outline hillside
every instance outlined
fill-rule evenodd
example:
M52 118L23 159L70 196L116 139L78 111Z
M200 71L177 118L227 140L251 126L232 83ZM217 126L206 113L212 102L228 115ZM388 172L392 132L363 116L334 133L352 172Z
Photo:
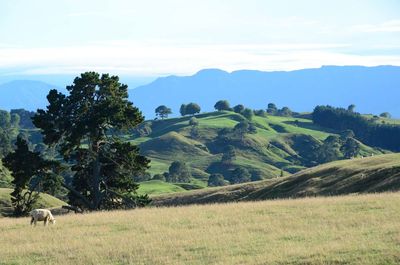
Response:
M149 208L130 211L106 211L87 214L56 216L57 224L46 228L39 226L34 228L30 227L28 218L0 218L1 231L0 250L1 262L5 264L171 264L307 264L311 265L324 264L398 264L400 257L399 247L400 239L399 213L400 209L400 193L385 193L367 195L250 202L182 207Z
M202 186L206 186L209 175L215 173L223 174L226 180L230 179L233 170L238 167L246 168L251 175L252 180L270 179L294 173L311 166L318 164L318 155L317 150L323 145L323 141L330 135L335 135L340 132L331 131L314 125L310 119L286 117L269 116L263 117L254 115L252 122L256 128L255 133L248 133L239 138L231 133L224 134L220 132L233 129L236 124L246 119L241 115L227 110L196 115L198 135L191 135L190 117L173 118L164 120L148 121L139 128L147 127L149 131L143 137L133 137L126 135L127 139L131 139L132 143L139 145L142 153L151 159L151 167L149 171L152 175L165 173L173 161L185 162L190 169L193 177L192 183ZM368 147L361 143L360 156L368 156L382 153L382 151ZM235 157L228 163L223 162L222 158L228 146L233 146Z
M309 111L317 105L329 105L346 107L351 104L356 104L358 112L378 114L388 111L395 117L400 117L400 107L396 99L400 97L400 67L391 66L364 67L360 66L326 66L315 69L306 69L284 72L285 71L268 72L247 70L235 71L231 73L216 69L205 69L191 76L174 76L162 77L149 84L135 88L130 91L130 98L144 113L147 118L154 118L154 110L157 106L165 104L177 115L181 104L194 101L200 105L204 111L211 111L216 101L222 99L226 99L234 105L241 104L258 109L265 109L269 102L273 102L279 105L278 107L287 106L298 111Z
M365 158L361 158L334 162L307 169L288 177L229 186L218 188L210 188L198 191L194 191L177 194L153 197L153 204L159 206L209 203L239 201L248 201L269 199L314 196L322 196L339 195L355 193L368 193L400 190L400 154L386 154Z
M63 206L61 205L66 205L66 203L48 194L42 193L41 192L39 199L35 205L34 208L57 208ZM7 215L9 215L12 211L11 205L10 194L12 191L12 189L6 188L0 188L0 217Z

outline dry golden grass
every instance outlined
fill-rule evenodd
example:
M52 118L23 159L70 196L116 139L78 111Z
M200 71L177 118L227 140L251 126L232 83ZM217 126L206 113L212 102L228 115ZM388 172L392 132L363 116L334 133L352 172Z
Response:
M0 264L199 264L400 264L400 193L370 194L369 195L252 202L170 208L153 208L128 211L103 212L81 215L58 216L56 226L46 226L29 227L29 219L0 219Z

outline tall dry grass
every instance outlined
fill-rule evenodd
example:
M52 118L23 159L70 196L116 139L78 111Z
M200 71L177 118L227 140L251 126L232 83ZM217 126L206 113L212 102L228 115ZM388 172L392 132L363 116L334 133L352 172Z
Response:
M29 227L29 219L0 219L0 264L199 264L400 264L400 193L371 194L370 195L253 202L170 208L153 208L128 211L103 212L81 215L58 216L56 226L44 227L40 225L33 227Z

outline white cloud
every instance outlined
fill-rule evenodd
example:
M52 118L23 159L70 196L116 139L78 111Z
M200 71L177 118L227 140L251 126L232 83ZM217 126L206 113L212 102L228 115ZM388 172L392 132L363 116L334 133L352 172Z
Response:
M392 20L388 21L378 24L374 25L370 24L358 25L352 27L352 30L358 32L364 32L368 33L375 32L400 32L400 19L398 20Z
M145 76L155 76L173 74L192 74L203 68L219 68L229 71L244 69L273 70L291 70L304 68L317 67L324 65L364 65L369 66L385 64L400 65L400 55L377 56L371 55L354 55L340 52L344 49L351 49L350 45L337 43L302 43L298 44L288 43L279 44L223 45L193 45L177 44L166 42L148 42L114 41L81 46L49 48L0 48L0 69L4 73L8 69L25 69L18 72L22 74L77 73L84 71L93 70L101 72L110 72L114 74L127 74Z

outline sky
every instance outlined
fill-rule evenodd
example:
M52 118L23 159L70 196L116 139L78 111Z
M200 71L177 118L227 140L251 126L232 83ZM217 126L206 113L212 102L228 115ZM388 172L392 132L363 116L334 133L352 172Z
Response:
M74 74L90 70L141 77L173 75L189 75L205 68L218 68L228 71L243 69L252 69L268 71L313 68L325 65L400 65L400 0L338 0L332 1L310 0L165 0L111 0L78 0L0 0L0 75Z

